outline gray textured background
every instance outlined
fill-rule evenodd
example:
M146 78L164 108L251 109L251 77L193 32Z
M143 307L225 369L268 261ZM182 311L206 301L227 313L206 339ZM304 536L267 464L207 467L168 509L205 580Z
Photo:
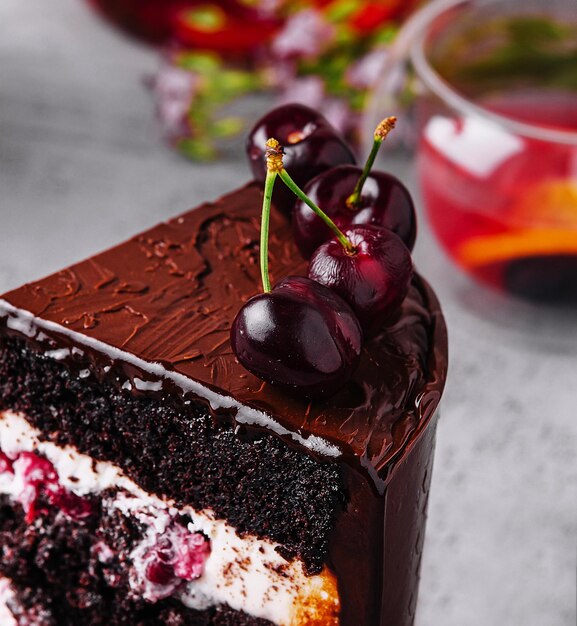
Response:
M417 622L418 626L575 626L575 590L577 495L577 312L542 309L505 299L473 285L447 262L428 233L422 218L415 261L440 294L450 330L451 366L440 425ZM238 154L216 166L192 165L161 145L142 77L156 69L156 55L109 30L87 10L82 0L0 0L0 293L72 263L157 222L245 182L248 171ZM390 157L388 166L412 185L412 174L409 163Z

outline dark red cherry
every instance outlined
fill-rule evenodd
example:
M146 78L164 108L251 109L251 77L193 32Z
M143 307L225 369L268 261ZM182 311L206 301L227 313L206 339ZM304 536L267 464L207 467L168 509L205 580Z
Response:
M412 251L416 236L416 220L414 207L409 190L395 177L382 171L372 171L368 176L363 186L359 206L350 208L347 203L362 172L360 168L350 165L341 165L318 175L305 186L304 192L343 230L351 226L364 224L384 227L396 233ZM296 200L293 211L293 231L295 240L304 257L309 258L318 247L333 236L332 232L314 212L301 200Z
M147 565L145 571L145 576L150 582L164 586L170 584L175 578L172 566L161 561L150 561Z
M375 226L355 226L343 231L357 251L353 254L348 253L337 239L332 239L320 246L313 255L310 261L308 274L311 279L320 282L336 292L349 304L356 314L364 330L370 332L381 326L399 307L407 294L413 270L410 252L401 239L390 230Z
M158 558L152 558L147 564L145 570L145 577L151 582L160 585L168 585L174 581L175 577L174 569L172 565Z
M81 497L59 486L57 488L48 490L48 498L51 503L62 511L66 516L75 520L80 520L88 518L95 513L95 507L92 501Z
M272 137L276 138L285 149L284 167L296 183L301 187L318 174L340 164L355 164L355 159L351 150L332 125L319 113L301 104L289 104L274 109L259 120L248 135L246 149L251 169L256 180L263 183L266 177L265 148L266 141ZM295 203L295 195L284 185L279 184L274 188L273 199L274 204L288 215Z
M294 390L309 397L322 397L334 393L348 381L356 366L360 355L362 340L362 333L358 320L348 305L333 291L305 277L293 276L282 280L270 292L254 296L240 310L233 323L231 331L231 345L240 363L258 377L270 383Z
M168 585L174 582L176 578L173 565L175 557L175 551L172 541L166 536L161 536L155 546L148 551L144 575L150 582L161 585Z
M0 451L0 474L7 473L14 474L13 462L4 452Z

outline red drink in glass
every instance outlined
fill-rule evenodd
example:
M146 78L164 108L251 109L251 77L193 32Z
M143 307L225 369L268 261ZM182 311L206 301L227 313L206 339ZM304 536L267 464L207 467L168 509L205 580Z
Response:
M577 302L577 92L535 92L509 93L481 103L485 110L515 121L531 124L538 132L531 136L523 136L488 116L453 116L444 111L439 115L429 112L421 137L418 162L419 175L430 222L444 248L460 267L487 284L531 299L568 302ZM568 131L567 136L573 133L573 142L551 141L550 131Z

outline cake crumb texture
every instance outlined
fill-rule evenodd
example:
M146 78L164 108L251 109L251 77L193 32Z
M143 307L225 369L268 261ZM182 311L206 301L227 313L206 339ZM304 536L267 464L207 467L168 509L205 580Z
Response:
M284 557L301 557L309 573L320 573L328 550L328 540L337 514L346 500L338 467L330 462L319 461L288 446L271 434L260 432L235 432L229 420L214 420L202 403L177 404L171 396L134 395L110 383L80 377L59 362L37 353L21 339L12 337L0 340L0 408L22 413L49 440L59 445L73 445L81 452L97 459L114 463L146 491L174 499L179 507L188 504L197 509L211 509L242 533L246 532L271 539L283 545Z
M110 562L102 563L93 547L100 541L107 541L115 555L125 552L140 535L138 524L119 513L113 516L97 515L81 522L75 522L54 512L48 506L40 519L41 523L30 525L26 522L23 509L0 495L0 576L10 580L14 598L8 605L18 624L32 623L36 626L234 626L270 626L271 622L243 614L226 607L216 607L201 611L189 609L176 599L166 599L153 604L129 595L126 569L116 556Z

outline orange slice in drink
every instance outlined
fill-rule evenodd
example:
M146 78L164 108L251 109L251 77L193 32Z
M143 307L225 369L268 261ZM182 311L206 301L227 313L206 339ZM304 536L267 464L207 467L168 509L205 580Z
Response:
M540 183L529 188L517 202L511 206L504 218L511 229L504 232L470 238L461 244L457 251L458 258L464 266L475 267L508 260L532 256L561 255L577 255L577 182L562 180L555 180Z

